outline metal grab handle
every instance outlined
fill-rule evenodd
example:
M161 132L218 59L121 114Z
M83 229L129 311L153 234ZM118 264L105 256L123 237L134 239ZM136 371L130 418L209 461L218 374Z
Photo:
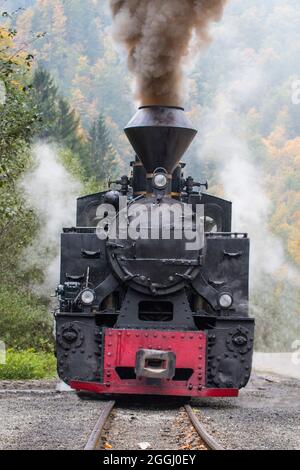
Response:
M233 253L231 252L227 252L225 249L223 252L225 256L232 258L237 258L242 256L243 252L237 252Z

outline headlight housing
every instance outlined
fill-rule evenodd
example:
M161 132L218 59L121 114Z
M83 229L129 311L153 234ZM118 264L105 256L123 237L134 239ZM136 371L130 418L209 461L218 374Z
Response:
M85 289L80 295L81 300L84 305L92 305L95 300L96 296L94 291L91 289Z
M168 183L168 180L166 176L162 173L159 173L154 176L153 181L154 186L158 189L165 189Z
M233 304L233 298L231 294L229 293L222 293L219 298L219 303L221 307L221 308L225 309L229 309Z

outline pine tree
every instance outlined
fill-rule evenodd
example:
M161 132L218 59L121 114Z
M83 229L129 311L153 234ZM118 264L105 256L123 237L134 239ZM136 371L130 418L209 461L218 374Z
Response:
M82 140L79 134L80 124L80 119L76 112L72 109L67 100L61 97L51 75L46 71L42 69L37 69L35 73L32 85L32 90L35 104L41 120L38 132L38 137L63 144L68 148L76 152L80 152L82 144Z
M47 139L53 135L55 126L54 124L57 114L57 109L58 89L54 83L54 81L49 72L39 67L35 72L33 79L32 86L33 98L40 117L41 126L39 126L38 137Z
M80 124L80 117L76 113L70 106L67 100L63 98L60 98L57 105L57 110L58 114L55 125L57 131L57 135L60 141L65 142L70 148L75 148L78 142L78 131Z
M92 176L93 174L97 181L107 182L109 178L115 176L117 168L117 155L116 151L111 143L109 132L106 125L104 116L100 114L99 118L94 122L90 130L90 155L89 168Z

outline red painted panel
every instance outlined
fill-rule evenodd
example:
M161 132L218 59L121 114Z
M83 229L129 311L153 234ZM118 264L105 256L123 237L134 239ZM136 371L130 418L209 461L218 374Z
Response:
M71 382L73 389L93 392L101 394L138 394L204 397L212 396L216 397L229 396L238 396L238 389L205 389L206 365L206 336L204 332L182 332L176 331L172 332L148 330L124 330L106 329L104 340L104 383L93 383ZM194 370L191 378L187 381L161 380L156 384L145 378L129 380L121 380L115 369L121 367L128 367L135 368L136 354L139 349L170 351L176 353L176 368L186 368Z
M239 389L224 389L204 388L201 390L187 390L184 388L169 389L164 391L160 388L148 386L144 387L137 386L129 387L126 384L122 385L115 385L111 388L104 384L87 382L79 382L73 381L70 385L74 390L81 391L85 391L95 393L102 395L117 395L121 394L132 395L167 395L172 396L195 397L217 397L221 398L230 397L238 397L239 393Z
M104 381L107 386L114 386L124 384L128 387L147 387L148 379L132 380L121 380L116 372L116 367L130 367L135 368L137 350L144 349L170 351L176 353L176 368L189 368L193 370L193 374L188 382L183 382L163 380L155 387L156 391L158 386L162 392L167 394L170 388L178 388L187 390L205 386L205 367L206 335L201 332L167 332L147 330L118 330L108 329L105 333L105 346L104 371L105 377Z

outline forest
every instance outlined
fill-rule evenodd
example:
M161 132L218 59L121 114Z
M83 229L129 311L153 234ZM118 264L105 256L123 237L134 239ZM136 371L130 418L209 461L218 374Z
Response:
M0 309L0 339L8 346L15 376L24 365L24 354L34 354L39 363L26 372L28 376L48 373L52 366L42 355L53 351L51 303L49 299L57 284L58 266L59 234L63 226L73 221L75 198L82 194L102 190L110 178L128 171L127 166L132 154L122 130L138 106L132 98L132 78L128 73L124 53L111 39L111 17L107 1L99 0L0 0ZM257 320L256 350L290 351L294 340L300 337L300 106L292 99L296 81L300 79L300 12L297 0L232 0L228 2L223 20L212 28L212 42L205 51L194 48L186 64L186 109L199 131L198 137L186 157L187 169L200 180L211 182L209 191L231 199L234 205L234 231L248 231L252 241L251 288L251 309Z

